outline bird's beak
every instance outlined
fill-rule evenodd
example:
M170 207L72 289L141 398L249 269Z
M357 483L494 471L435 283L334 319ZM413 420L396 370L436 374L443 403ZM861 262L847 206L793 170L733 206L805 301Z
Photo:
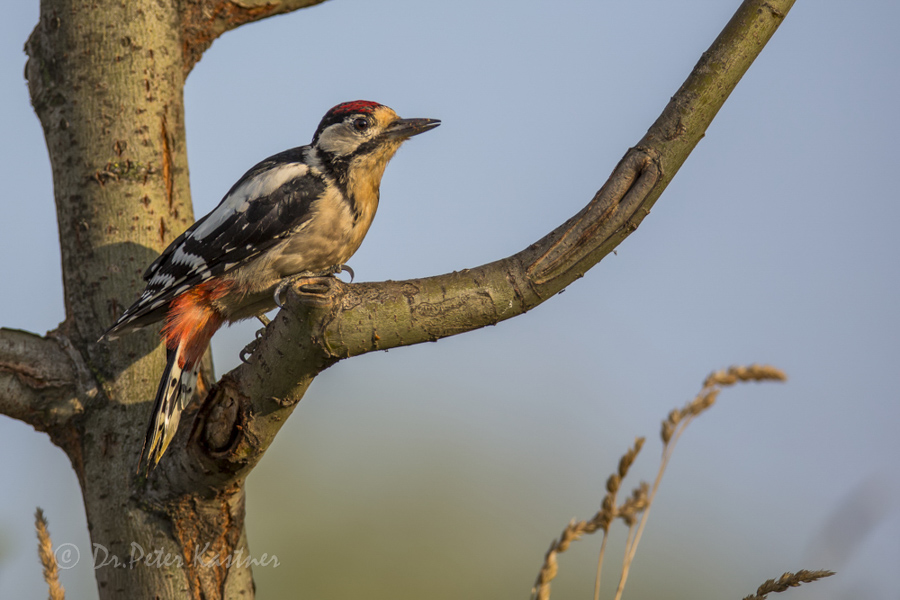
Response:
M405 139L432 129L440 125L441 121L436 119L420 118L415 118L411 119L399 119L391 124L384 132L387 137L398 139Z

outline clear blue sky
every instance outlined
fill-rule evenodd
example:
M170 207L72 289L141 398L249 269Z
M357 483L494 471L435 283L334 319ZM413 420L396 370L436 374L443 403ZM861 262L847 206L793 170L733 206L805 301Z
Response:
M839 576L790 593L790 598L898 598L900 555L900 353L897 140L900 133L900 3L800 0L642 226L611 255L563 293L531 313L492 328L432 344L366 356L338 365L317 380L248 484L250 550L278 556L281 566L257 569L259 597L278 597L287 588L304 598L526 598L544 551L570 518L591 516L619 456L638 434L649 438L635 473L651 479L657 465L659 420L694 395L708 371L735 363L768 362L787 370L791 381L726 390L717 406L688 429L664 481L629 583L632 595L738 599L786 570L832 567ZM248 166L276 151L307 143L323 111L341 101L363 98L384 102L404 116L442 118L443 126L406 144L387 170L375 226L351 263L359 280L404 279L474 266L517 252L587 204L629 145L637 142L739 4L720 0L521 3L333 0L323 5L241 28L216 41L187 80L186 109L192 189L197 214L208 212ZM40 126L28 103L22 46L38 18L38 2L11 2L0 25L0 175L5 187L0 224L0 325L44 333L64 318L51 176ZM47 510L55 545L75 544L83 560L61 577L72 598L96 598L88 556L91 551L77 483L63 453L30 427L0 416L0 598L38 597L44 593L31 525L35 505ZM587 540L563 556L555 597L589 597L597 540ZM219 374L231 368L256 326L249 324L221 332L213 344Z

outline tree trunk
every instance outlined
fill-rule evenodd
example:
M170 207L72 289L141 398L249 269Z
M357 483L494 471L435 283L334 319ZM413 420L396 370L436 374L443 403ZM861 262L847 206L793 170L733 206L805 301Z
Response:
M253 589L249 565L200 567L198 556L208 563L217 551L224 557L245 549L243 485L237 485L209 494L156 495L135 487L135 449L141 446L147 418L146 402L153 398L165 359L154 327L105 345L95 341L143 288L142 272L161 250L193 222L186 156L183 99L185 66L179 2L42 1L40 22L28 41L26 74L34 108L42 123L51 160L61 245L67 318L56 334L69 342L87 374L78 391L84 406L76 418L46 427L53 440L68 453L81 484L94 550L100 598L148 597L252 597ZM139 568L120 568L120 564L136 560Z
M626 154L607 183L581 212L539 241L514 256L472 270L420 280L350 285L327 280L298 287L245 364L233 371L184 412L181 427L163 463L147 480L134 474L147 422L147 404L153 397L165 362L156 327L108 343L96 340L143 288L142 271L193 220L186 157L183 99L184 78L216 36L243 23L314 4L322 0L162 0L156 1L42 0L40 22L28 41L26 74L35 111L43 126L51 161L62 254L66 320L46 338L0 329L0 411L45 431L69 456L82 488L92 542L100 598L248 598L254 595L244 523L244 481L316 374L341 359L367 352L441 338L523 314L584 274L636 228L700 138L727 97L793 4L793 0L747 0L644 138ZM207 365L204 379L214 381Z

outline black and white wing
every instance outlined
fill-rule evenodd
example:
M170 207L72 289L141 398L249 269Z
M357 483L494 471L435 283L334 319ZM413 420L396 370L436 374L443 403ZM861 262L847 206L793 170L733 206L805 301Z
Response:
M249 261L295 231L311 218L311 204L326 191L326 182L318 172L312 172L304 160L308 147L304 146L285 151L261 162L248 171L231 189L216 208L175 239L149 267L143 276L147 286L138 300L125 311L103 337L113 339L122 333L138 329L162 318L169 302L187 290Z

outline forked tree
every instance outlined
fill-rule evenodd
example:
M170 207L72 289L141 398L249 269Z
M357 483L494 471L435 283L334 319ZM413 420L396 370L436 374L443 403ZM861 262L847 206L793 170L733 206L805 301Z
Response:
M134 471L165 356L156 327L107 343L96 340L143 288L143 269L193 221L185 147L183 89L186 77L216 37L243 24L317 4L323 0L41 0L40 20L27 42L26 76L33 105L43 127L50 158L61 243L66 319L45 337L9 329L0 330L0 412L43 431L67 454L81 486L92 540L116 556L128 556L132 542L186 560L164 567L125 569L108 566L95 570L100 598L246 598L254 596L250 566L215 560L209 567L193 559L199 548L219 557L248 554L244 521L245 481L317 374L340 360L377 350L435 340L518 316L553 296L580 277L636 229L701 137L734 87L782 21L794 0L745 0L648 132L627 152L602 187L580 212L520 253L473 269L409 281L348 284L336 279L297 284L244 363L215 381L207 369L208 386L192 403L165 458L146 480Z

